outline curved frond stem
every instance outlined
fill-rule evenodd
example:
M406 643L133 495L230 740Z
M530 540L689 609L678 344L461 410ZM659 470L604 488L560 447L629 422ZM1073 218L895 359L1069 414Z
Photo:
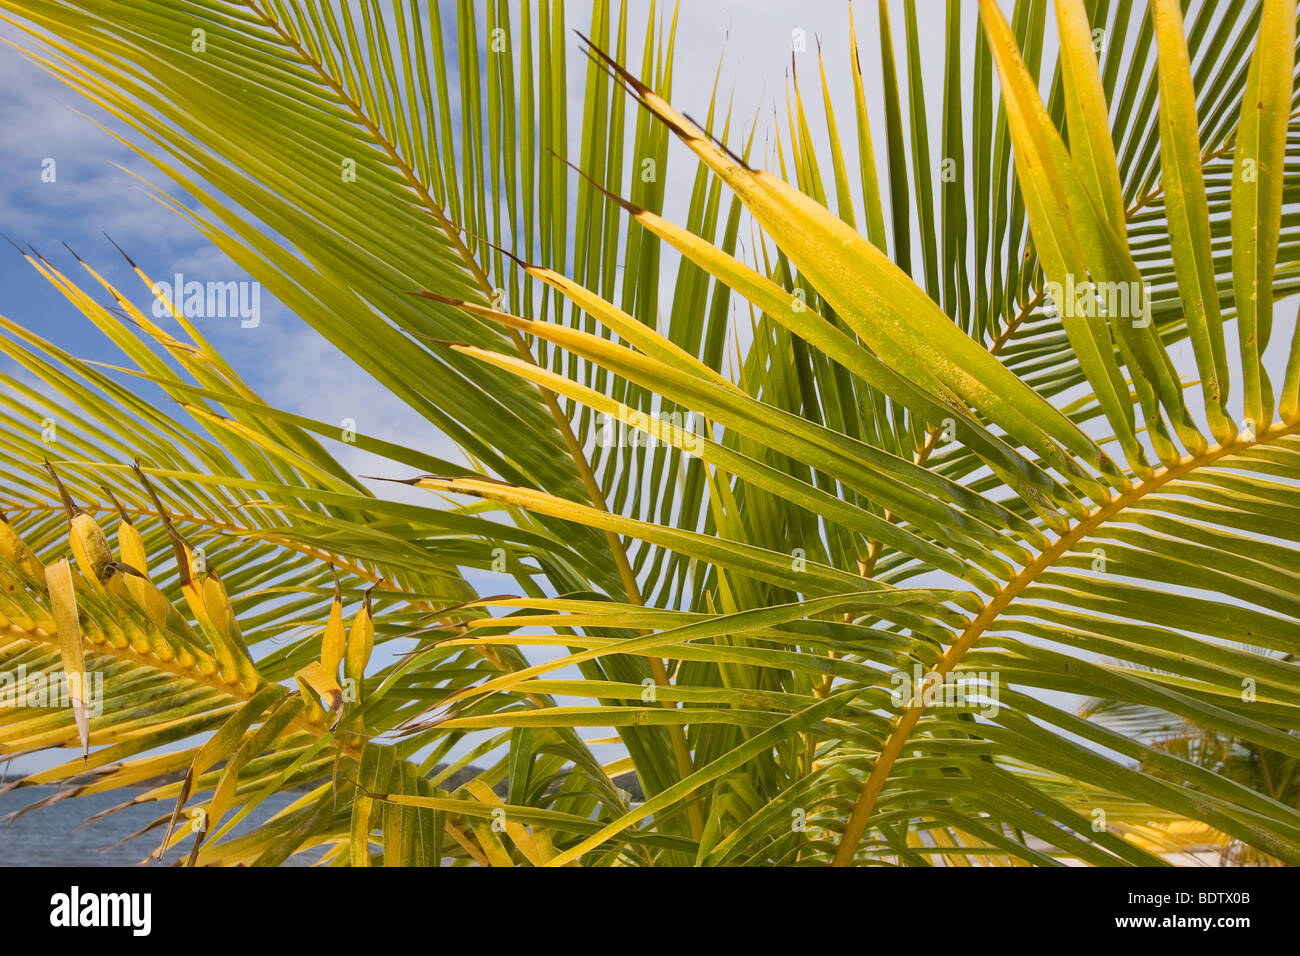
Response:
M1300 417L1288 423L1274 426L1250 440L1237 439L1167 467L1105 505L1099 507L1041 554L987 603L928 673L941 679L953 671L976 642L1014 600L1057 560L1080 540L1133 504L1171 482L1224 457L1267 444L1300 432ZM926 709L922 702L904 709L862 786L833 859L833 866L850 866L876 803L890 772Z

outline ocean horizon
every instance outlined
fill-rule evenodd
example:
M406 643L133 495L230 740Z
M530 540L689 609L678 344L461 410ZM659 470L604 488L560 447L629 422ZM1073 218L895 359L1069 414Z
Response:
M170 813L173 805L169 800L129 806L89 825L86 820L98 813L124 803L146 790L140 787L61 800L14 817L17 812L64 789L57 786L21 787L0 795L0 866L33 867L73 866L80 867L169 866L185 860L191 841L184 841L172 850L161 864L154 861L145 862L161 841L163 826L141 833L160 817ZM243 832L251 822L260 822L301 796L296 791L273 795L234 830ZM287 862L286 866L305 866L314 862L314 854L303 854Z

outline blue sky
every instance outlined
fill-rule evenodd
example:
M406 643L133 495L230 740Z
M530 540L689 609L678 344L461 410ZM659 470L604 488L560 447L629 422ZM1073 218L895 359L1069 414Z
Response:
M160 205L124 167L178 197L177 191L153 167L95 123L120 129L99 111L9 47L0 47L0 81L7 93L0 106L0 230L20 245L30 244L61 266L73 261L60 244L65 242L123 289L138 291L138 303L147 302L147 292L103 236L106 232L159 280L178 271L203 281L244 278L237 269L182 219ZM797 4L767 0L755 3L683 3L679 21L676 98L685 110L702 116L725 41L727 55L721 81L724 92L734 83L738 117L751 117L761 102L768 111L782 87L789 60L791 8L799 8L798 24L808 32L810 48L817 33L839 37L844 27L843 4L827 1ZM247 379L271 401L328 420L331 404L351 403L353 389L370 387L359 380L361 373L263 292L263 322L256 331L227 320L213 319L202 330ZM87 332L86 322L7 245L0 256L0 312L90 359L112 359L115 351ZM416 424L385 406L382 428L366 429L386 438L408 438L448 449L433 436L407 433ZM575 36L570 43L571 109L581 113L581 63ZM570 3L568 25L586 30L590 4ZM55 160L57 181L42 182L43 163ZM18 40L20 35L9 25L0 25L0 37ZM800 56L809 70L815 69L814 53ZM837 50L830 58L842 67L846 58ZM864 30L875 20L858 13Z

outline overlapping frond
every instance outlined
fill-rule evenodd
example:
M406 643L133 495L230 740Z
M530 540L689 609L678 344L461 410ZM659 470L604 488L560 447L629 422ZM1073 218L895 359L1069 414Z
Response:
M589 31L577 176L568 171L566 24L557 4L489 7L485 25L458 2L453 72L437 5L13 2L46 67L116 117L202 213L167 200L278 298L460 445L479 472L359 434L358 446L392 462L390 477L465 505L423 506L378 500L316 441L332 427L267 406L185 322L180 342L102 282L127 322L34 251L27 258L121 349L128 370L179 406L164 414L123 382L7 321L0 349L51 388L41 394L14 378L0 425L12 532L35 552L10 547L4 662L47 674L67 667L67 598L23 563L54 564L66 522L22 402L42 403L65 421L55 465L75 508L110 516L95 485L108 484L171 611L151 623L122 571L121 590L75 585L87 663L112 678L103 714L89 724L90 758L29 779L70 784L57 798L149 781L167 844L183 840L180 810L210 789L194 863L276 862L311 849L329 863L641 864L1160 864L1172 852L1226 845L1290 864L1300 861L1300 813L1287 786L1266 786L1191 744L1212 740L1289 768L1300 753L1297 655L1300 452L1300 335L1273 320L1274 304L1297 289L1295 3L1068 0L948 5L942 127L931 123L915 3L903 3L899 46L886 4L878 11L884 135L872 135L863 49L850 27L851 109L835 102L819 53L827 167L796 74L771 170L715 95L702 126L671 106L672 30L646 29L640 72L628 69L628 12L597 3ZM79 742L74 712L0 718L0 745L25 750ZM235 613L209 622L166 519L217 568ZM664 218L662 164L673 135L697 157L686 223ZM478 598L460 569L490 567L502 547L520 596ZM229 832L272 791L303 787L292 806L247 834ZM682 261L671 303L660 303L659 264L669 250ZM220 638L236 619L254 674ZM1044 57L1050 5L1061 54ZM157 502L126 468L138 456Z

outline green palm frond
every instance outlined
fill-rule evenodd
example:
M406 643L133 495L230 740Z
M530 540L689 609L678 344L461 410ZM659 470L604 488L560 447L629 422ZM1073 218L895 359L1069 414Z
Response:
M64 557L68 518L44 459L114 550L73 577L87 668L104 674L103 712L89 722L90 753L20 782L62 786L47 802L144 784L129 801L158 805L151 832L197 865L274 864L310 851L328 865L870 865L1150 865L1211 846L1234 862L1300 862L1294 763L1299 754L1300 335L1273 315L1300 286L1295 3L1068 0L945 5L942 103L928 95L917 4L878 5L876 46L847 13L847 49L818 51L818 75L794 71L769 142L712 92L701 124L672 106L675 20L596 2L577 57L562 3L475 4L0 0L37 63L88 98L176 191L154 194L343 354L460 447L470 467L360 433L353 440L411 492L381 496L329 454L337 426L266 403L182 314L156 322L79 257L65 272L31 248L22 254L122 355L113 367L87 362L6 318L0 443L7 471L0 646L4 670L46 675L69 669L67 601L34 572ZM81 746L69 708L0 711L0 753ZM124 524L138 529L150 578L166 604L143 602ZM271 794L297 788L293 803L258 826L231 832ZM481 570L511 576L514 595L479 594ZM30 426L50 414L61 423L56 457ZM841 102L826 70L841 55L852 87ZM679 222L664 213L670 188L689 198ZM691 155L668 172L671 139Z

